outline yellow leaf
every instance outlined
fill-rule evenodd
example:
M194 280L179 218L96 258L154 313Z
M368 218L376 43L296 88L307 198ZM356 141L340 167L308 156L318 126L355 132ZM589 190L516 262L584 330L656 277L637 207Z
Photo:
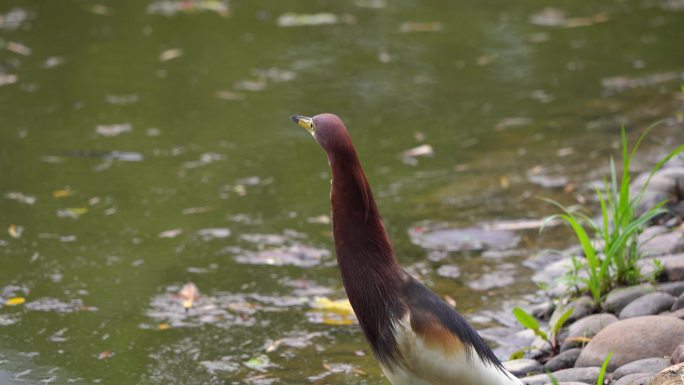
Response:
M323 319L323 323L327 325L332 325L336 326L343 325L349 325L353 324L353 320L345 318L330 318L324 317Z
M79 207L75 208L67 208L68 211L75 215L82 215L88 212L88 208L84 207Z
M335 300L331 300L326 297L315 297L314 302L312 305L316 309L328 311L342 315L350 315L354 314L353 310L350 303L348 299Z
M68 188L65 189L52 191L52 194L54 198L63 198L71 196L73 193L73 191Z
M22 297L15 297L8 299L5 303L5 305L9 306L13 306L20 305L26 302L26 299Z
M158 329L161 330L167 330L171 328L171 325L167 323L161 323L158 325Z

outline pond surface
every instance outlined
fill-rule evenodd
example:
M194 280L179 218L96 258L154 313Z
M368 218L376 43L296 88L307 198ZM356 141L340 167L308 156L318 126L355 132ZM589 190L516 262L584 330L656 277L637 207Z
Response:
M350 2L290 1L2 1L0 11L0 300L0 384L385 384L361 334L338 300L345 297L335 265L329 221L329 173L324 154L307 133L287 120L291 114L338 113L350 128L401 263L439 294L453 298L459 310L480 328L511 323L509 308L534 294L533 271L521 263L541 249L568 246L572 240L562 228L539 234L530 222L554 211L535 197L547 196L569 204L593 199L589 183L604 177L623 121L632 137L658 119L670 119L647 139L645 159L681 140L681 87L684 70L684 1L579 1L550 10L545 2L355 0ZM192 281L200 294L183 287Z

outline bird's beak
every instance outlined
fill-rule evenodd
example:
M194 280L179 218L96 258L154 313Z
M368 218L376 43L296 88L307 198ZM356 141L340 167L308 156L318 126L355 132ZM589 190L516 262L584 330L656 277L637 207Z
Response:
M315 129L312 118L299 115L294 115L289 118L300 126L306 129L312 135L314 135Z

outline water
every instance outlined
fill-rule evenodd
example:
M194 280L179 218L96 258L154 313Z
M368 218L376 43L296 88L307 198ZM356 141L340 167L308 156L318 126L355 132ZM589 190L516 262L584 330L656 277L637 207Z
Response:
M442 295L454 297L458 308L481 328L511 321L503 311L533 293L532 271L520 264L538 249L568 245L568 233L556 229L539 236L535 230L515 232L520 241L514 252L434 251L411 244L409 231L418 227L473 227L485 222L539 218L554 211L534 197L542 195L569 203L592 197L586 183L602 178L624 121L632 138L648 124L681 111L680 87L684 70L684 6L681 1L574 3L563 7L564 17L534 0L507 4L483 1L445 3L368 1L333 4L314 2L182 2L213 9L175 11L179 3L63 1L51 2L5 0L0 7L0 235L0 286L2 298L25 297L26 304L0 307L0 377L3 383L154 384L385 383L356 326L319 323L330 319L312 310L313 297L344 298L334 261L328 216L329 175L324 155L308 134L288 121L288 115L334 112L344 118L353 136L402 264ZM649 138L646 155L681 141L681 127L671 121ZM301 14L331 13L334 25L282 27L286 12ZM186 314L176 294L186 282L195 282L201 295ZM424 144L432 146L433 156L404 159L400 153ZM289 17L296 23L316 21L316 17Z

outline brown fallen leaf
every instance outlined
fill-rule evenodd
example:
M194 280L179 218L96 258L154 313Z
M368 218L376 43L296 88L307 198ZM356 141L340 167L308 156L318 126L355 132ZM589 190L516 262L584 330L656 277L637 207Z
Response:
M104 351L100 353L99 352L98 359L100 360L104 360L109 358L113 356L115 353L111 351Z

